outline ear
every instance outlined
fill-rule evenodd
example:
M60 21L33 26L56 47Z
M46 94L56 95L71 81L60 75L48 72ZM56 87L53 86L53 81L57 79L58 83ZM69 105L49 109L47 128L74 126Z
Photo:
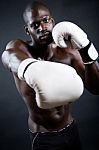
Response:
M29 30L27 25L24 25L24 29L26 34L29 35L30 35Z

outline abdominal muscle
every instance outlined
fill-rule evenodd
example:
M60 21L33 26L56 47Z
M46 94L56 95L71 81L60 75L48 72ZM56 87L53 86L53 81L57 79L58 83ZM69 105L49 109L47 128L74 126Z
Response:
M69 106L64 105L66 106L60 106L52 109L46 110L40 110L41 113L39 114L30 114L28 120L29 129L33 132L45 132L59 130L70 124L73 120L73 119L69 112L68 107Z
M34 90L27 85L24 81L20 81L15 75L14 77L16 85L16 86L24 101L27 107L28 111L28 123L29 129L33 132L45 132L59 130L70 124L73 120L73 119L69 111L69 103L65 105L56 107L51 109L42 109L38 107L35 99L35 94Z

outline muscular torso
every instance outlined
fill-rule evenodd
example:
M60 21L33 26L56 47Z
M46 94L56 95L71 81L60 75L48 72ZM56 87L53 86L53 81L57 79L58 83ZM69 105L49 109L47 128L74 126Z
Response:
M46 131L57 130L62 128L66 125L70 123L72 121L72 117L69 111L69 103L63 106L55 107L57 108L47 109L42 109L37 106L35 98L35 91L28 86L25 81L21 81L16 75L14 75L14 79L15 79L16 86L24 101L27 107L29 114L28 122L29 126L29 127L33 132L40 131ZM77 57L78 54L78 67L77 65L78 70L81 74L80 75L84 74L83 73L83 69L84 69L80 59L81 59L77 50L74 50L74 52L70 50L64 51L59 48L56 48L54 44L54 48L53 45L51 46L53 54L52 55L48 60L49 61L58 62L70 65L71 66L76 67L75 64L75 56ZM31 54L32 47L28 46L27 45L25 51L29 57L35 57L36 59L36 55L32 52ZM82 68L80 71L79 68ZM46 59L47 61L47 56Z

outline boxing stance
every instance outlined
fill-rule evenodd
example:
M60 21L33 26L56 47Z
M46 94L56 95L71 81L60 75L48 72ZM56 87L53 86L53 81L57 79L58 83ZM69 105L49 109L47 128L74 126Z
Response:
M99 92L99 65L97 61L98 57L98 53L93 44L89 41L86 33L79 27L73 23L65 21L59 23L55 25L55 22L49 10L46 5L36 1L32 4L27 6L23 14L26 25L25 26L25 30L27 34L31 37L31 41L27 42L20 40L14 40L8 43L5 50L2 55L2 61L5 67L9 69L12 73L14 77L16 86L26 105L28 110L29 115L28 120L28 124L31 137L32 149L35 150L55 149L56 150L70 150L74 149L79 150L81 149L80 141L76 121L72 116L69 110L69 105L76 100L78 100L83 93L84 87L92 93L97 95Z

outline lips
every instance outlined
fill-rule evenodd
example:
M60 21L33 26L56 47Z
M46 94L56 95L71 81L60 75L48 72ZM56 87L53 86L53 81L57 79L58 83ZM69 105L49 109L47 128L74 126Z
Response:
M45 33L39 37L41 41L42 40L45 39L49 37L49 32L47 32Z

